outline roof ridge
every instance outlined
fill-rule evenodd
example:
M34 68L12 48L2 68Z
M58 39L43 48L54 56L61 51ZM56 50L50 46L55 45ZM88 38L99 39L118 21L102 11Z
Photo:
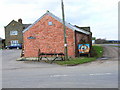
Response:
M46 13L44 14L32 24L25 29L24 28L23 33L27 31L29 29L34 25L48 13Z
M33 25L34 25L41 19L46 15L48 14L49 15L57 20L63 24L63 20L53 14L47 10L48 11L44 14L31 25L27 28L23 30L23 33L30 29ZM91 34L89 32L85 31L82 29L77 28L74 26L70 24L65 21L65 26L66 26L71 29L75 31L75 30L86 34Z

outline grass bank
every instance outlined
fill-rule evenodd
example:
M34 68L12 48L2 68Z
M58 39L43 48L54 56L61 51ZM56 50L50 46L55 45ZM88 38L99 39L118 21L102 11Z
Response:
M83 57L75 58L65 61L54 61L54 63L56 63L60 65L67 65L70 66L68 65L72 66L76 65L90 62L95 60L100 57L102 57L103 53L103 47L101 46L92 46L91 55L91 57Z
M91 55L93 57L97 58L102 57L103 53L103 47L101 46L92 46Z

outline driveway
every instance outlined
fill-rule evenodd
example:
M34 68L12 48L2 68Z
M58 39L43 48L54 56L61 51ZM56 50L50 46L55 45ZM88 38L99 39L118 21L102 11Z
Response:
M120 54L120 50L119 52L120 48L116 47L113 47L117 45L116 44L114 45L115 44L111 45L112 44L108 45L106 44L101 46L105 47L104 48L104 54L103 52L104 55L102 56L110 58L113 60L118 60L118 55Z
M117 52L117 49L112 49L115 47L113 47L105 46L105 50L104 54L107 58L108 57L110 58L106 60L99 59L93 62L75 66L62 66L54 64L49 64L41 62L30 62L16 61L16 59L20 57L20 50L3 50L3 59L2 57L3 65L2 63L3 67L2 86L4 88L117 88L118 86L118 59L117 55L113 56L111 54L107 54L108 50L110 50L109 52L113 53L113 51L114 50L116 50L114 53L116 54Z

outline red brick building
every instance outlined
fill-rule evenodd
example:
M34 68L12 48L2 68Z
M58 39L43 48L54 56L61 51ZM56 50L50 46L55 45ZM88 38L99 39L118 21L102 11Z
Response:
M37 57L38 55L38 51L40 48L41 52L48 53L64 53L64 33L63 28L62 19L59 18L48 11L46 13L37 20L31 25L23 31L24 50L24 57ZM73 57L78 56L78 42L79 44L81 40L83 40L87 43L90 43L91 45L91 37L92 35L90 31L90 28L88 27L83 28L81 27L70 25L72 24L65 23L66 25L67 42L68 44L68 56Z

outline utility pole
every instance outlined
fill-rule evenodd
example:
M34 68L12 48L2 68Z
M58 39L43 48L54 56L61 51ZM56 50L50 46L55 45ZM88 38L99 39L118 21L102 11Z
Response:
M68 60L68 55L67 42L67 38L66 31L65 20L64 11L64 7L63 0L61 0L62 10L63 23L64 35L64 50L65 56L65 60Z

